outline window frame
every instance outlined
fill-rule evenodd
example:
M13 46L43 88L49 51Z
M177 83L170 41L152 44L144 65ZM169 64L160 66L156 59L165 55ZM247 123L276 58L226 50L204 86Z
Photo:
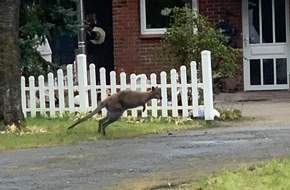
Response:
M148 29L146 26L146 0L140 0L140 25L141 35L162 35L166 32L166 28L152 28ZM192 9L198 11L198 0L192 0Z

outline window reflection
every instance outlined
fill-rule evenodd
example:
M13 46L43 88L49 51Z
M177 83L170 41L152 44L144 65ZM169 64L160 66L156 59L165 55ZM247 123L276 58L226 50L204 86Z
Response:
M266 85L273 85L274 83L274 60L272 59L263 59L263 84Z
M280 59L276 59L276 70L277 74L276 76L277 84L287 84L287 60L286 58L282 58Z
M275 34L276 42L286 42L286 23L285 6L285 0L275 0Z
M259 0L249 0L248 10L249 14L248 16L249 20L249 43L253 44L256 43L260 43L260 31L259 24L260 26L259 15Z
M263 43L273 43L273 23L272 14L273 16L272 9L272 0L262 0L261 6L262 8L262 35Z
M145 1L146 9L146 27L147 29L162 28L168 28L169 26L169 17L161 15L161 11L165 8L172 8L176 6L177 7L182 7L185 5L185 1L179 0L165 0L167 1L161 0L147 0Z
M255 60L250 60L250 84L253 85L261 85L261 71L260 60L258 59L253 59Z

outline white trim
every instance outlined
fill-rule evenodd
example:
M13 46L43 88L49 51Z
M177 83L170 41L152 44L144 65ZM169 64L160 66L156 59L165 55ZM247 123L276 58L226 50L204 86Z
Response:
M140 30L142 35L159 34L164 34L166 32L166 28L161 28L147 29L146 24L146 9L145 11L146 4L145 0L140 0ZM192 9L197 11L198 13L198 0L192 0Z
M145 6L146 8L146 3L145 1L147 0L140 0L140 21L141 33L142 35L151 34L164 34L166 31L166 29L164 28L157 29L159 28L151 29L147 29L146 24L146 13Z
M260 42L255 44L250 44L249 39L249 25L248 14L249 16L248 9L248 0L244 0L242 3L242 12L243 34L243 49L244 55L243 66L244 88L245 91L250 90L276 90L289 89L289 79L290 69L289 71L290 65L290 54L288 53L290 50L289 43L290 45L289 26L290 22L289 21L289 1L285 0L286 30L286 43L276 43L275 34L275 22L274 14L275 16L274 0L272 0L273 24L272 28L273 30L273 43L262 43L262 33L260 36ZM274 63L274 85L263 85L263 65L261 60L261 85L250 85L250 68L249 63L250 59L273 59ZM287 84L277 84L276 77L276 58L287 58ZM261 4L261 0L259 0L259 4L260 24L259 22L260 31L262 32Z
M198 0L192 0L192 8L195 12L196 11L197 14L199 10L198 5L199 5Z
M289 8L289 1L287 0L285 1L286 11L285 10L286 17L286 21L285 19L286 25L286 40L287 44L288 44L286 49L288 57L287 58L287 78L288 88L286 89L290 90L289 89L290 80L289 82L290 69L290 56L289 54L290 50L289 46L290 42L289 27L290 27Z

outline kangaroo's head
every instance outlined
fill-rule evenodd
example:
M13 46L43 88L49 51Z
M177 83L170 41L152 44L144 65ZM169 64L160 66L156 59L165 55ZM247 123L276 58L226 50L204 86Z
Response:
M161 92L161 88L156 87L152 87L151 91L151 95L152 99L160 99L158 100L162 99Z

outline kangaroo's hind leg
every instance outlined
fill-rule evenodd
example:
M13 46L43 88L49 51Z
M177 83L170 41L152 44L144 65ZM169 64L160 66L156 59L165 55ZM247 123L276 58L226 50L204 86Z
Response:
M114 112L108 112L106 119L106 120L101 123L101 131L104 136L105 134L105 128L110 124L116 121L122 116L123 112L121 111L118 111Z
M107 116L99 120L99 124L98 133L101 133L101 127L105 120L106 121L108 118L108 114Z

